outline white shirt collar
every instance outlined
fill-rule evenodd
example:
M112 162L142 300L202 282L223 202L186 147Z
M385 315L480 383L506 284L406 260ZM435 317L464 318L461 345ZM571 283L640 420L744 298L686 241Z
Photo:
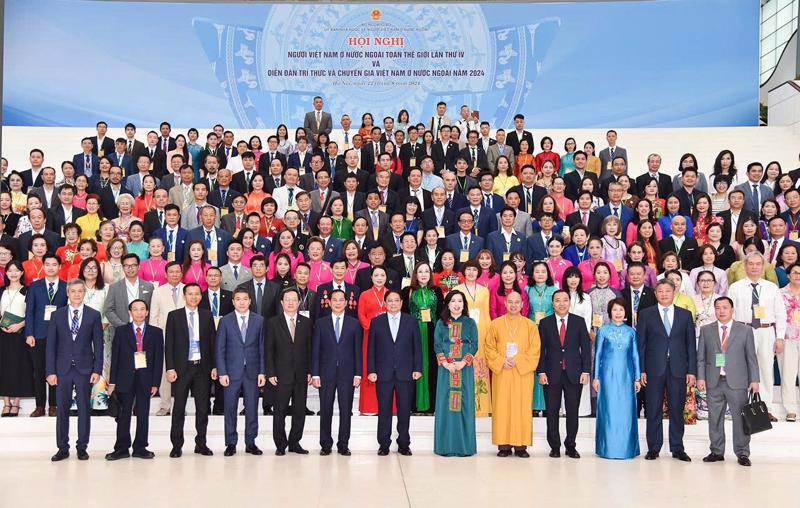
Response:
M235 312L238 321L241 321L242 318L246 318L244 319L247 320L249 319L249 311L243 314L238 311L235 310Z

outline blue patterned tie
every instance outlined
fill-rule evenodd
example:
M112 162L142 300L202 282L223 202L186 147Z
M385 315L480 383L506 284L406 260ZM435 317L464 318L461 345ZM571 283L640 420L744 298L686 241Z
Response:
M50 303L52 303L54 296L55 291L54 290L54 283L49 281L48 286L48 296Z
M235 280L236 279L237 281L239 276L238 271L238 266L235 265L231 268L233 268Z
M210 249L211 247L211 233L210 231L206 231L205 243L206 249Z
M212 313L214 317L218 316L218 311L219 307L218 302L218 296L216 292L213 293L212 306Z
M335 325L335 332L337 344L340 342L340 332L341 334L340 321L341 317L337 315Z
M74 308L71 323L71 332L73 337L73 341L76 340L78 331L78 310Z
M669 310L668 308L664 308L663 311L663 320L666 332L668 336L671 334L672 325L670 321L668 312Z

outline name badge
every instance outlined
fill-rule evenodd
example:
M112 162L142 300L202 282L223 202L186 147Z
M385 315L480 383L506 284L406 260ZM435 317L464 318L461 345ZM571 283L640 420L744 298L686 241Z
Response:
M401 289L403 289L409 286L410 286L411 280L409 277L403 277L401 283Z
M622 261L619 259L615 259L614 261L614 265L617 272L621 272L622 270Z
M795 325L796 325L800 324L800 309L792 311L792 320Z
M508 252L503 252L503 253L502 257L504 262L509 260L510 258L510 253Z
M147 361L145 352L134 352L134 362L136 370L147 368Z
M470 318L471 318L476 322L476 326L479 321L480 317L480 311L477 309L472 308L474 309L470 309L469 314Z
M354 219L354 215L352 211L349 211L347 214L347 218L351 221L355 220Z
M753 307L753 315L754 319L763 319L767 316L766 315L765 307L761 306L762 305L758 305Z
M168 262L172 262L175 261L175 252L170 251L170 252L167 253L167 260Z
M219 322L221 318L221 316L216 316L212 319L214 319L214 323L216 329L217 328L219 327Z
M608 161L606 166L607 170L611 170L612 168L612 162L610 161Z
M725 357L725 353L716 353L715 356L715 366L719 368L721 368L725 367L726 363Z
M789 235L789 239L793 241L797 241L800 237L800 236L798 233L798 231L790 231Z
M412 168L416 167L416 159L415 157L411 157L409 163L410 163L410 167Z
M209 261L217 262L217 251L213 249L209 249L208 252L208 257Z
M460 250L460 262L463 263L468 261L469 259L469 251L467 250L462 250L464 249Z
M437 226L436 229L437 233L440 238L445 236L445 228L442 226Z
M159 281L153 280L151 282L155 290L156 289L159 287L160 283Z
M98 158L102 158L103 157L105 153L104 150L100 149L98 149L97 154Z
M308 318L310 317L310 311L306 310L301 310L297 312L302 316Z
M430 309L421 309L420 312L421 321L426 323L431 322L431 313Z
M151 171L152 172L154 168L154 164L151 162L149 166L149 171Z
M596 313L592 315L592 326L596 328L598 328L602 327L603 323L602 315L600 314L596 314Z
M220 212L221 216L227 215L229 212L228 208L223 207L223 208L220 209Z
M386 205L382 204L378 206L378 208L380 212L386 213Z
M538 325L541 320L545 317L545 312L543 311L536 311L534 315L536 324Z
M51 314L58 308L56 306L52 305L46 305L44 309L44 320L48 322L51 318Z
M378 234L378 230L379 231L378 227L374 227L372 228L373 232L373 238L377 240L379 232Z

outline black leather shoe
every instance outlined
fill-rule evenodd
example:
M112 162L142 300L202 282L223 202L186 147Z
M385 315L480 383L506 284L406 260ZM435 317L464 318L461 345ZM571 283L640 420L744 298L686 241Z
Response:
M655 460L659 457L659 453L657 452L652 451L648 451L646 455L645 456L645 460Z
M316 414L315 412L311 410L307 407L306 407L305 411L305 415L308 416L312 416Z
M332 451L330 448L324 448L320 450L320 455L325 456L331 455Z
M288 449L289 452L304 455L309 454L308 450L307 450L303 448L298 444L293 446L289 446Z
M562 455L560 455L560 451L555 449L551 449L551 450L549 453L549 457L554 458L558 458Z
M343 448L345 449L340 449L338 450L338 454L345 456L351 456L351 452L349 448Z
M514 452L515 456L519 457L520 458L529 458L530 456L530 454L525 450L515 450Z
M511 456L512 452L511 450L507 449L502 449L497 452L497 456L500 457L507 457Z
M239 416L245 416L246 412L245 414L245 410L244 407L241 411L240 409Z
M703 460L703 462L710 463L721 461L724 461L724 456L716 454L712 452L701 460Z
M213 456L213 451L210 449L205 445L196 445L194 451L195 454L199 454L205 456Z
M131 455L132 457L144 459L152 459L156 456L155 455L154 453L146 449L143 449L139 450L135 450Z
M286 453L285 450L281 449L276 449L275 454L277 456L285 456Z
M263 415L266 416L270 416L274 415L272 408L265 408L263 411Z
M171 458L180 458L182 455L182 450L179 448L173 448L170 453L169 456Z
M672 457L675 459L685 462L691 462L691 458L684 452L686 451L679 451L681 452L676 452L672 453Z
M87 449L80 448L82 449L77 449L77 456L78 460L85 461L89 459L89 455L86 450Z
M130 454L128 450L116 450L112 452L105 455L105 459L109 461L114 461L129 458Z
M565 455L571 458L576 459L580 459L580 455L575 448L569 448L565 450Z
M379 448L378 452L376 453L380 456L387 456L389 453L389 449L387 448Z
M251 444L246 446L245 451L246 453L258 456L262 455L263 453L255 444Z
M742 466L749 467L751 466L751 462L749 458L744 456L739 456L737 459L738 464Z
M399 454L405 456L412 456L412 450L411 452L410 448L400 448L398 451Z
M224 453L224 457L228 457L232 456L236 454L236 446L234 445L228 445L225 450Z
M58 450L58 452L51 457L51 462L56 462L64 460L68 458L70 454L68 450L64 449L65 450Z

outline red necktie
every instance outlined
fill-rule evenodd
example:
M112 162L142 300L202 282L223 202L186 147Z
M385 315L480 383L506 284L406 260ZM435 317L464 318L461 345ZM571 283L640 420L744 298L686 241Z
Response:
M241 229L241 216L237 216L236 221L236 229L237 231Z
M582 221L583 225L588 225L588 223L587 212L582 212Z
M565 343L566 333L566 329L565 322L564 318L560 318L561 323L559 331L560 341L563 350ZM562 353L562 370L566 370L566 363L563 357L563 351Z
M142 352L143 348L143 339L141 327L136 327L136 342L137 352Z
M775 256L777 248L777 240L773 240L770 249L769 260L770 262L774 261Z

